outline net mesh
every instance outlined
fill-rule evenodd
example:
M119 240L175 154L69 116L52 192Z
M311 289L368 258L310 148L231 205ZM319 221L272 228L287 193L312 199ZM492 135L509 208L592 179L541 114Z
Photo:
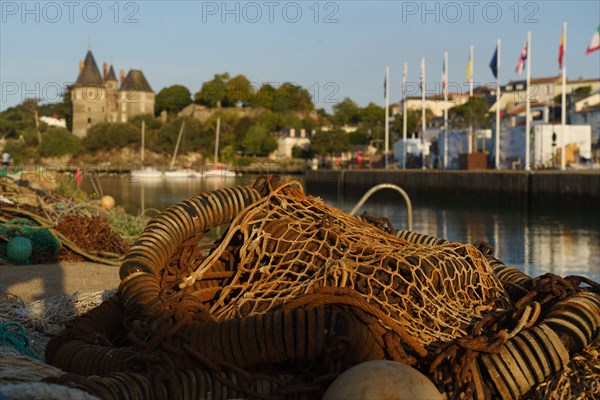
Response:
M272 311L279 308L338 303L353 306L373 315L384 328L398 334L416 350L424 355L424 346L432 346L464 336L484 315L510 307L509 298L483 255L474 246L458 243L446 243L442 245L414 244L384 232L377 227L325 204L320 199L305 195L299 182L289 181L276 187L269 181L263 181L270 194L246 209L236 217L225 234L207 256L194 258L195 270L179 286L183 288L193 286L196 291L214 294L210 302L210 314L218 322ZM231 277L214 283L215 272L232 271Z

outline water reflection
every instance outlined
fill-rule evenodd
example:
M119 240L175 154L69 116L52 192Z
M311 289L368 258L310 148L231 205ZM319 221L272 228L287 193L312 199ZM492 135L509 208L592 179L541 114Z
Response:
M507 264L519 268L531 276L537 276L549 271L563 276L573 274L587 276L596 282L600 280L600 215L589 215L576 209L558 209L528 210L523 207L489 207L449 203L441 199L420 199L413 202L413 227L415 231L469 244L482 239L495 247L497 257ZM130 182L126 179L111 177L100 177L103 193L112 195L129 213L136 214L143 208L161 210L173 203L189 198L202 192L230 186L248 184L254 180L255 176L245 176L232 179L166 179ZM371 215L389 217L396 227L406 228L407 219L406 209L400 196L392 191L378 194L371 198L359 212L366 211ZM358 193L338 200L334 188L311 188L311 194L320 196L325 202L349 212L363 193Z

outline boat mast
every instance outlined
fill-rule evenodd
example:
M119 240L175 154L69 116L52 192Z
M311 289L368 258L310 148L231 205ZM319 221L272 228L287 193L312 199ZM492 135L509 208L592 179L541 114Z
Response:
M220 118L217 119L216 134L215 152L214 157L214 163L217 164L218 162L218 156L219 144L220 124Z
M181 125L177 141L176 145L171 162L170 167L171 171L173 169L176 157L180 143L184 128L185 124L185 120L184 120Z

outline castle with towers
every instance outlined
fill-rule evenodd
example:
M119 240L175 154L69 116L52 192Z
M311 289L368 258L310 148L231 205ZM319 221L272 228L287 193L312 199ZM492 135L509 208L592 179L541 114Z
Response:
M155 95L141 70L131 69L125 76L125 70L120 70L119 80L117 80L113 66L103 62L103 71L101 75L91 50L88 50L85 59L79 62L79 75L71 91L72 109L72 133L81 138L85 137L89 128L95 124L103 122L126 122L135 115L154 113Z

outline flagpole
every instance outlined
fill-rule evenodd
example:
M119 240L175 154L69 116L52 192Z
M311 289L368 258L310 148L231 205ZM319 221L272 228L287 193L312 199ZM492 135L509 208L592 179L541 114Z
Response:
M425 95L425 91L426 87L425 80L425 60L424 56L421 60L421 70L422 80L421 84L422 100L422 104L421 108L422 118L421 141L421 145L422 169L425 169L424 156L424 138L426 131L426 122Z
M500 100L501 96L500 89L501 91L500 82L500 71L501 49L501 40L499 37L497 40L497 59L496 68L497 72L496 81L496 124L495 147L495 159L496 169L500 169L500 149L499 145L500 127Z
M386 169L388 168L388 164L389 142L389 66L386 66L386 85L385 89L386 93L385 104L385 133L384 160L385 158L384 164Z
M526 60L527 66L526 89L526 108L525 141L525 169L530 171L530 87L531 65L531 33L532 32L528 31L527 36L527 43Z
M566 169L565 138L566 134L566 64L567 38L567 23L563 21L563 27L564 41L563 45L562 66L562 85L561 108L561 171Z
M469 60L471 71L470 69L469 86L469 98L473 98L473 59L474 47L472 44L470 47L470 55ZM472 122L469 123L469 128L467 144L467 153L471 153L472 151L472 143L473 131Z
M474 58L473 60L474 52L474 47L472 44L470 47L470 62L471 67L469 83L469 96L472 97L473 95L473 68Z
M406 91L407 69L407 64L405 61L403 71L402 89L403 107L403 164L403 169L406 169L407 145L406 143L407 139L407 106Z
M443 78L445 83L443 88L444 100L444 168L448 168L448 92L447 88L448 82L448 52L444 52L444 76Z

